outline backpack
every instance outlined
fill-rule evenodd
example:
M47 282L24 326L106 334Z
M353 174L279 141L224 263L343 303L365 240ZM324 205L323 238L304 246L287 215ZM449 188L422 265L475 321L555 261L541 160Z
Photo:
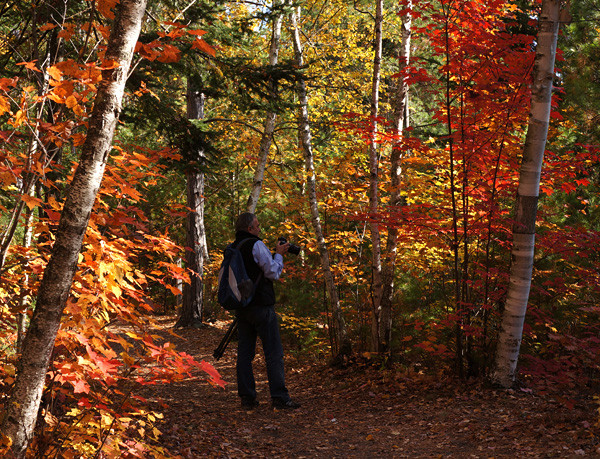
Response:
M247 274L242 255L240 249L243 244L252 239L248 238L243 240L235 247L233 243L226 247L223 260L219 271L217 300L226 310L234 310L246 307L251 301L253 297L258 283L262 275L262 272L254 283Z

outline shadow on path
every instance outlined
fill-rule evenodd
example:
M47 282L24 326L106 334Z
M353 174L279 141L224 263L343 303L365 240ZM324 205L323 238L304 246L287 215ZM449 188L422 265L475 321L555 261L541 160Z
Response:
M469 388L450 380L441 381L355 368L335 370L323 365L316 367L286 360L286 376L290 393L303 407L294 411L276 411L271 408L261 350L256 358L255 367L260 406L252 411L243 411L237 396L235 380L235 340L231 343L222 359L216 363L211 355L225 332L227 323L221 327L174 330L180 338L169 335L166 330L159 331L179 349L214 365L228 383L225 389L212 387L204 381L204 375L199 373L181 382L145 388L144 394L165 417L159 429L163 432L162 446L174 456L224 458L413 458L600 457L596 407L589 400L580 402L572 411L554 400L519 391L495 391L478 386Z

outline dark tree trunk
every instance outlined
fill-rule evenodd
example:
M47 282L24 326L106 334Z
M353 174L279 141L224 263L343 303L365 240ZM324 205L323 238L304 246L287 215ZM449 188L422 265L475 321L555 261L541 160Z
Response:
M194 159L186 172L187 202L189 209L186 224L186 235L185 256L186 266L190 273L190 283L184 285L183 300L180 317L175 326L180 327L200 327L203 319L203 272L204 262L208 255L204 225L204 172L200 169L205 157L202 147L198 146L195 151L191 152ZM202 119L204 115L204 106L205 96L192 80L188 80L187 99L187 113L188 119Z

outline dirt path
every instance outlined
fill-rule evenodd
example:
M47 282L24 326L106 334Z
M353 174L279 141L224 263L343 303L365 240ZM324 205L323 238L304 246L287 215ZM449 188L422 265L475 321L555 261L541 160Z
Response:
M255 369L261 405L254 411L242 410L236 393L235 376L235 342L220 361L215 363L212 354L225 329L210 327L199 330L177 330L182 339L168 338L183 351L214 364L228 384L225 390L207 385L197 376L179 383L148 388L146 394L152 401L165 403L168 409L155 407L166 417L161 426L163 445L173 456L225 458L410 458L589 457L600 457L600 444L597 407L590 398L582 398L571 411L556 401L523 391L497 391L475 387L470 388L447 381L443 383L405 376L386 376L375 370L356 369L334 370L325 366L309 367L286 360L286 371L289 390L293 398L303 404L302 408L291 412L273 411L270 406L262 356L257 358Z

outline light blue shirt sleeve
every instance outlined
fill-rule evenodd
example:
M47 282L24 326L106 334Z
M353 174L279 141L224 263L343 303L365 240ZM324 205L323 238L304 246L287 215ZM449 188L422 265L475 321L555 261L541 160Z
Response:
M252 254L255 261L263 272L265 277L271 280L277 280L280 276L284 267L283 256L277 253L273 256L265 244L259 239L253 246Z

